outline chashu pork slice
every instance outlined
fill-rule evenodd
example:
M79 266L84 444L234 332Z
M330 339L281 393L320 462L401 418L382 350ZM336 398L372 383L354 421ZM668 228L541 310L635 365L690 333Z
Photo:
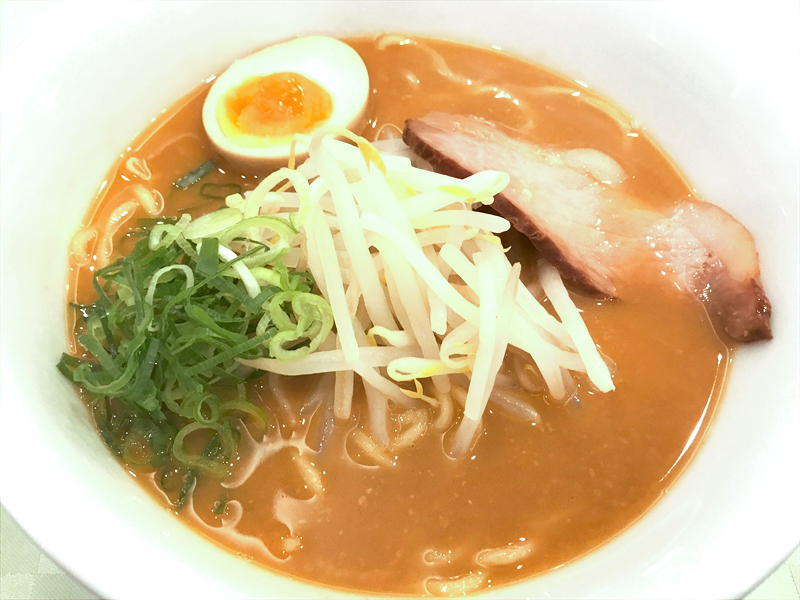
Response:
M511 221L517 230L529 237L542 254L557 266L562 275L586 293L624 299L644 273L663 273L668 281L702 300L716 329L741 342L771 338L770 305L761 284L757 252L750 232L727 212L707 202L685 201L667 214L624 192L619 185L626 176L615 160L595 150L554 150L510 137L490 122L474 117L432 112L422 118L406 121L403 139L417 155L429 162L437 172L462 177L487 169L508 172L510 185L496 198L492 208Z

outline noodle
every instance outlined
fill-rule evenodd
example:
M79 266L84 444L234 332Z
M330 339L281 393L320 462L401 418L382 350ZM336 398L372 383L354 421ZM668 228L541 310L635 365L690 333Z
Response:
M133 201L127 201L116 208L107 219L97 243L96 264L101 267L106 266L110 260L114 248L113 241L114 237L119 229L131 218L138 207L137 203Z
M69 249L70 255L76 265L82 267L90 264L92 260L92 254L98 235L96 230L92 227L88 227L79 230L74 234L71 240Z
M452 397L450 393L437 393L436 397L439 402L439 407L432 424L433 428L437 431L442 432L447 430L451 425L453 421L454 410Z
M129 172L143 180L149 180L152 176L151 172L144 158L142 158L131 156L126 160L125 165L126 168Z
M395 451L407 448L412 446L425 435L429 424L429 412L425 409L418 409L401 413L398 418L401 428L405 425L410 425L398 434L392 444L392 449Z
M483 567L488 567L514 564L528 557L533 552L533 545L530 541L517 544L511 544L507 546L484 550L477 554L476 560L477 564Z
M383 467L389 467L394 466L394 462L370 437L361 430L356 430L352 436L353 441L362 452L377 465Z
M480 572L472 572L461 576L449 578L430 578L425 581L425 587L428 592L436 596L444 596L448 597L463 596L479 589L485 585L486 581L486 576Z
M283 418L288 426L295 429L299 424L298 417L293 408L287 394L285 393L281 377L273 373L269 373L267 379L271 395L275 401Z
M324 492L324 488L320 471L313 464L303 453L298 452L297 454L293 455L293 459L303 480L307 486L315 495L319 495Z

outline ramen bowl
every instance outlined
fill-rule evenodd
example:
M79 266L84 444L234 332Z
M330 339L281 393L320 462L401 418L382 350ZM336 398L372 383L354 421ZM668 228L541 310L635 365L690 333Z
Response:
M143 490L103 445L75 392L54 367L66 346L65 295L68 245L100 183L120 151L167 106L239 57L272 42L310 33L350 36L395 31L498 47L579 80L636 116L702 196L715 201L751 229L759 250L764 284L773 304L773 341L738 348L723 398L702 447L680 478L645 516L597 550L538 577L482 593L482 597L577 598L664 598L741 597L779 564L800 541L800 481L794 474L800 460L800 398L798 394L798 159L798 17L791 4L739 4L722 12L710 5L631 3L204 2L200 3L66 3L53 7L2 65L2 416L0 423L2 505L49 555L85 584L106 598L327 598L364 596L301 582L250 564L188 529Z

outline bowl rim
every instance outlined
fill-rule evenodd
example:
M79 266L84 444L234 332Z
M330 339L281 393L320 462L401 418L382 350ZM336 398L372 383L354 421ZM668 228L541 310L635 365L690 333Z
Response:
M20 518L18 521L44 549L53 548L53 555L56 560L64 565L71 571L77 574L80 578L91 582L92 578L85 566L79 564L79 559L68 551L63 545L54 545L49 540L47 531L34 523L29 512L25 507L25 496L14 491L8 484L5 475L0 481L1 488L3 493L3 501L12 517L16 519L19 514ZM764 571L764 563L768 562L770 567L776 566L794 547L800 539L800 527L795 519L787 528L788 535L783 535L782 547L774 549L767 561L762 560L760 569L763 577L768 571ZM32 47L38 42L32 38L23 41L15 51L3 64L1 74L5 94L15 84L14 75L8 76L9 71L13 68L18 61L24 60L26 52L33 53ZM794 380L788 382L787 394L797 394L797 364L794 368ZM783 491L798 498L798 485L789 486L774 486L774 490L784 489ZM18 390L6 386L4 381L3 391L4 405L8 400L7 389L14 393ZM726 596L730 593L739 594L745 591L739 583L736 589L726 590ZM3 256L3 273L4 285L7 275L9 264ZM4 131L3 136L3 155L9 149L8 140ZM708 445L714 436L713 425L709 437L704 443L704 447ZM7 459L3 457L3 475L10 471L7 468ZM795 447L791 447L790 451L795 453L788 458L796 458L800 455ZM11 315L7 311L4 298L3 314L4 320ZM797 133L796 120L788 121L794 129L795 140ZM6 201L7 195L3 193L3 211L5 217L6 211ZM4 344L3 349L3 364L5 368L7 349ZM794 344L789 344L787 348L797 350L797 343L796 338ZM797 288L795 275L795 279L789 282L789 287ZM63 15L67 8L59 8L54 12ZM106 588L102 585L97 588L104 592L111 591L111 588ZM3 174L3 186L5 192L7 179L6 174ZM796 246L797 234L796 224L794 229L789 229L795 233L794 242ZM796 76L793 83L796 92L798 88ZM513 588L501 588L500 592L502 598L502 593ZM680 480L673 488L674 489L681 484L686 474ZM759 354L758 349L747 353L754 355ZM3 220L4 235L7 227L4 218ZM6 256L8 248L4 246L3 249ZM3 431L7 432L8 428L3 424ZM8 166L4 157L3 167ZM48 19L55 19L54 15L49 15ZM796 334L796 314L794 324ZM50 20L50 25L55 26L54 22ZM742 18L746 18L750 15L742 15ZM3 125L7 123L5 116ZM607 548L612 542L602 548ZM7 88L9 80L11 85ZM735 383L740 383L738 378ZM2 329L6 330L5 324ZM490 592L489 596L495 595ZM368 6L369 2L363 5ZM784 14L779 11L777 13ZM694 459L697 461L699 457Z

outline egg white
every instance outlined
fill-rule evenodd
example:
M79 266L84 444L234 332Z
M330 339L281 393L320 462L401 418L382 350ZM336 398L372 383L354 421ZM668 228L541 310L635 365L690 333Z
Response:
M203 107L202 118L206 133L218 151L230 160L247 166L275 168L287 162L290 151L290 143L282 139L278 141L265 139L265 146L245 147L237 145L226 136L218 122L217 111L219 104L226 93L250 78L284 72L296 73L316 83L331 96L333 107L331 117L318 125L333 124L351 128L362 118L365 111L369 92L369 80L366 67L362 59L350 46L336 39L322 36L308 36L273 45L237 61L216 79L209 91ZM302 146L298 146L297 158L302 159L304 155Z

